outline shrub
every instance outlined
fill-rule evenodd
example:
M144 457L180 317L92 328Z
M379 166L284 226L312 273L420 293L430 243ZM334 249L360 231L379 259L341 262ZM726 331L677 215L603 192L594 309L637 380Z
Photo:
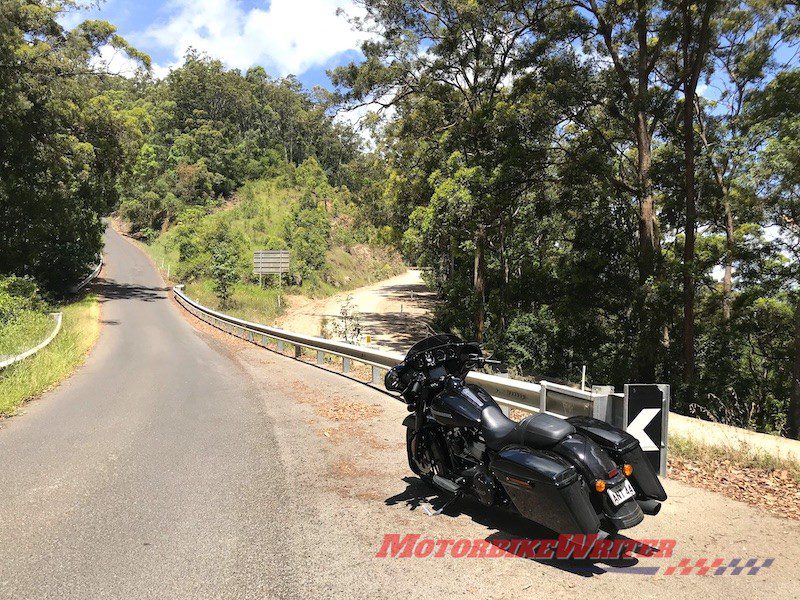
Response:
M38 288L35 282L28 278L22 278L21 277L0 277L0 326L7 324L18 318L27 311L38 311L42 309L43 303L39 295Z

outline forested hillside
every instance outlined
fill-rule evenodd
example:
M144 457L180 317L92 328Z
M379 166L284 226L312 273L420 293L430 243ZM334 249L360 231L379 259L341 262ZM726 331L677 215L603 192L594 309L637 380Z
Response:
M188 295L210 306L221 307L250 320L270 323L280 312L279 297L281 291L309 296L320 296L369 284L395 275L405 269L399 253L389 245L375 242L378 233L367 224L360 222L361 215L348 194L336 191L327 184L325 174L314 158L309 158L296 168L289 165L283 175L267 180L262 179L249 182L237 191L228 206L211 212L201 208L184 209L175 225L150 243L150 250L156 261L168 266L173 279L187 283ZM291 275L284 276L281 289L275 276L266 276L260 286L258 276L252 274L253 250L291 248Z
M673 387L673 406L682 412L794 437L800 432L800 226L800 84L797 4L778 0L668 2L512 0L362 0L365 16L353 24L370 32L360 59L331 73L335 90L304 90L293 77L273 79L260 67L241 72L195 52L161 81L151 77L148 58L129 46L108 23L92 21L65 32L56 19L64 2L0 0L0 274L34 278L46 295L61 292L92 263L101 246L101 216L115 212L199 294L244 307L250 295L271 306L276 290L257 292L247 264L253 248L292 249L294 275L283 283L308 293L325 293L398 268L389 246L402 252L407 261L430 267L430 282L442 298L436 327L483 340L491 351L525 374L577 380L584 364L593 384L664 381ZM107 74L96 58L109 43L141 64L138 74L125 78ZM334 116L338 107L378 108L370 141Z
M527 372L576 381L585 363L593 383L666 382L672 384L674 408L734 424L797 436L800 425L800 307L798 289L800 124L797 3L777 1L575 1L363 0L367 16L356 24L374 35L362 48L366 59L336 70L333 77L346 103L391 107L381 150L390 172L384 198L388 226L401 233L405 253L433 269L431 280L444 299L439 325L486 341L496 353Z
M278 310L277 279L267 277L265 290L258 289L258 277L251 274L253 250L290 249L292 274L281 283L292 293L319 294L352 287L395 274L402 266L398 251L388 247L391 239L373 225L373 212L385 173L377 156L362 152L362 138L350 127L334 122L330 95L318 89L313 94L303 90L294 78L272 80L261 67L243 73L227 69L218 61L190 52L182 66L173 70L164 80L116 81L121 103L139 114L140 137L130 167L121 178L118 215L130 225L132 233L152 246L155 254L175 269L170 271L202 300L256 320L269 321Z

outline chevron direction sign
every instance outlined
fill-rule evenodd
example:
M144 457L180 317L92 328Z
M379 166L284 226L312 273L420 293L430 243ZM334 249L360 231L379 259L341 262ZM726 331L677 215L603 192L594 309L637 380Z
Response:
M670 397L670 386L661 384L626 384L624 389L625 403L625 411L624 422L626 431L638 439L643 452L656 470L662 476L666 476L667 432Z

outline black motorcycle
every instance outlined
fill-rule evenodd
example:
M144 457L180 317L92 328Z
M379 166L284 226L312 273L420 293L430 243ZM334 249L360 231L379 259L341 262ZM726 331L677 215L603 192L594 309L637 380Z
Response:
M387 390L398 392L413 414L405 419L408 461L412 471L427 483L456 496L470 495L485 505L508 509L561 533L597 534L600 529L611 532L635 526L643 520L645 514L656 515L667 496L657 476L634 437L602 421L584 415L563 419L546 414L534 414L517 423L507 417L493 398L480 386L464 382L469 371L496 362L483 357L480 346L447 334L430 337L412 346L403 362L390 370L384 380Z

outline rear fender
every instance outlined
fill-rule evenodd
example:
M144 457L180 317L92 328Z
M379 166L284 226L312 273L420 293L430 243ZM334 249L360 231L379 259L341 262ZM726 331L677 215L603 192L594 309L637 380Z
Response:
M611 472L617 468L616 464L602 447L591 439L579 433L575 433L565 438L551 448L551 451L567 460L571 464L573 464L586 481L588 485L593 486L595 481L599 479L608 480Z
M591 439L601 446L618 465L629 464L633 466L633 474L629 477L640 499L651 499L663 502L667 499L667 495L652 466L644 455L636 438L625 432L603 421L589 417L580 416L567 419L581 434Z
M589 437L576 433L564 439L550 450L574 466L585 480L589 498L595 510L615 529L619 530L635 526L643 520L644 516L637 502L632 498L615 507L606 492L595 491L595 481L604 480L608 490L624 483L625 475L618 470L618 465L604 448Z

